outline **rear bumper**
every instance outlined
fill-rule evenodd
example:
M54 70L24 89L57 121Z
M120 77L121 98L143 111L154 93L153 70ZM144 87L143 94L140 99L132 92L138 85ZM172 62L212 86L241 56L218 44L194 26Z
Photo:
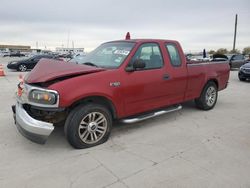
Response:
M48 137L52 132L54 129L54 127L52 123L45 122L37 120L33 118L27 113L23 107L23 105L18 102L17 101L16 105L12 106L13 114L15 121L17 127L20 133L25 137L32 141L40 144L44 144L46 141Z

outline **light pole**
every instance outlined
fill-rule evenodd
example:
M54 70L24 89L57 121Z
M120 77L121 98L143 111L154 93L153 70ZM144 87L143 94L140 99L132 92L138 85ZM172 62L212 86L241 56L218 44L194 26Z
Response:
M233 52L235 52L236 36L237 34L237 22L238 16L236 13L235 19L235 23L234 36L233 48Z

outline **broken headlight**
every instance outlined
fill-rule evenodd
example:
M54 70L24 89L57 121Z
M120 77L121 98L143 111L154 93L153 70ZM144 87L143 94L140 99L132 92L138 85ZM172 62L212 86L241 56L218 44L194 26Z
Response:
M29 101L35 103L51 105L56 104L57 100L57 96L58 97L56 93L34 89L35 90L32 90L29 94L29 98L28 96Z

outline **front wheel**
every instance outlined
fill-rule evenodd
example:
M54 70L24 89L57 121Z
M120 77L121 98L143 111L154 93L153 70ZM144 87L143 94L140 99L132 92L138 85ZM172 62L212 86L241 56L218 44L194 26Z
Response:
M69 115L66 121L64 130L67 139L70 144L77 149L81 149L90 147L98 145L103 143L107 141L109 137L111 131L112 125L112 118L110 113L107 108L101 105L97 104L86 104L75 108Z
M217 85L213 82L208 82L204 88L199 98L195 99L196 106L200 109L204 110L208 110L212 109L215 105L217 101L218 94L218 90Z
M246 79L247 78L243 78L239 73L238 77L240 81L245 81Z

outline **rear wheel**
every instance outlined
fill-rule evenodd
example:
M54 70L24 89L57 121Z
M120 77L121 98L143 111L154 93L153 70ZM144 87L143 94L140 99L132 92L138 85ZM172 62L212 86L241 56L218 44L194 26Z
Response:
M101 105L97 104L86 104L75 108L69 115L66 121L64 130L67 139L72 146L78 149L80 149L95 146L106 142L109 137L112 126L112 118L110 113L107 108Z
M217 101L218 94L218 90L217 85L213 82L208 82L204 88L199 98L195 99L196 106L200 109L204 110L208 110L212 109L215 105Z
M18 66L18 70L22 72L25 72L27 70L27 66L25 64L21 64Z

